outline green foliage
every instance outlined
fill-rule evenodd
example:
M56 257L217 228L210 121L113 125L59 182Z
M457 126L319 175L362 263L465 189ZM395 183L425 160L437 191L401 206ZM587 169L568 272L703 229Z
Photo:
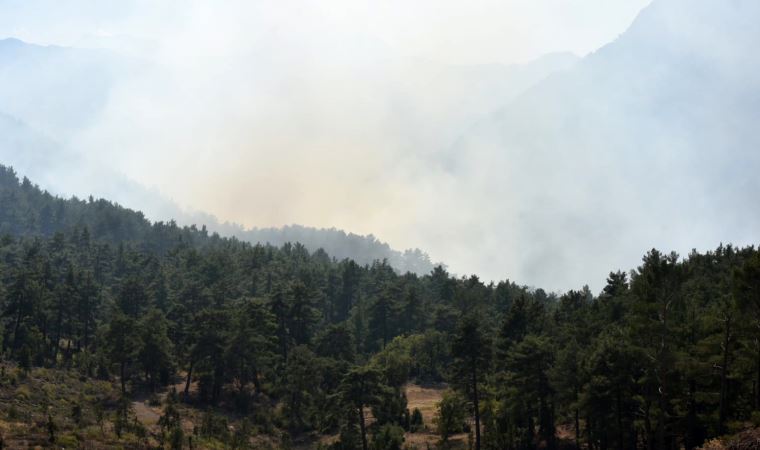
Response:
M423 416L419 408L414 408L411 414L410 421L409 431L413 433L419 431L423 430L425 426Z
M140 347L140 342L137 333L137 325L134 318L128 316L120 312L116 312L114 316L111 320L103 338L104 348L108 359L119 367L118 371L122 389L122 394L126 395L126 383L129 377L132 362Z
M446 393L437 423L442 436L463 431L467 416L474 418L473 447L512 449L561 446L554 432L558 424L577 431L570 439L580 448L631 448L634 438L655 448L692 448L755 417L760 408L760 257L758 249L727 246L681 258L652 249L633 272L612 271L598 297L586 287L554 295L506 280L489 285L474 276L455 278L439 266L427 275L397 274L386 261L365 265L332 259L323 251L309 253L302 244L252 245L171 222L149 223L143 215L103 200L59 199L20 179L11 169L0 166L0 348L11 363L0 384L8 394L0 407L8 421L33 422L28 404L55 405L61 413L51 416L56 440L65 440L73 431L92 434L87 425L97 423L102 436L114 429L124 443L149 433L136 422L129 395L161 391L184 376L185 388L166 405L161 423L165 445L180 440L179 401L208 410L198 427L201 439L229 446L263 432L288 442L290 432L302 435L340 434L336 448L363 448L371 443L391 448L398 443L398 425L416 431L423 426L419 410L408 412L403 388L408 382L445 382L459 393ZM70 369L90 386L121 384L121 399L91 398L66 390L69 382L49 378ZM227 417L248 416L246 424L230 432ZM47 417L40 412L33 418L44 431ZM366 423L366 408L373 409L374 425Z
M171 444L174 449L174 440L178 435L180 438L180 448L182 434L180 414L176 404L177 396L175 391L171 391L167 396L163 414L159 419L158 422L163 434L168 437L167 441L171 443Z
M121 437L123 433L131 430L132 429L134 413L130 400L126 396L122 396L118 402L113 421L114 430L119 437Z
M291 430L301 430L311 427L314 419L311 415L313 408L317 388L321 381L319 377L320 371L316 357L306 346L298 346L291 351L286 364L284 386L283 384L284 412L288 426Z
M352 407L348 407L342 411L343 415L339 432L339 440L331 447L335 450L356 450L362 448L363 437L361 428L359 424L359 417L356 410Z
M462 318L453 337L451 352L454 358L454 383L467 394L471 402L475 425L475 448L479 450L481 445L480 399L486 373L491 363L491 342L481 324L484 322L484 318L478 314L468 314Z
M443 443L447 443L451 436L465 431L466 427L467 410L466 401L459 393L452 391L448 391L444 393L442 400L437 404L437 414L434 419L434 423Z
M157 383L168 384L169 376L173 370L172 351L172 345L168 335L168 321L160 310L153 308L145 313L137 324L139 337L139 346L137 350L137 357L153 391Z
M358 422L363 448L367 449L367 430L364 408L369 407L375 408L383 404L383 394L388 392L389 387L382 385L382 374L375 368L371 366L364 366L351 369L345 376L339 387L339 391L342 403L346 406L348 410L349 424L354 424L355 420L351 416L358 417Z
M316 339L316 351L318 355L349 363L353 363L356 358L356 345L354 336L347 323L342 321L342 323L329 325L322 330L318 335Z
M223 442L228 442L229 436L228 421L221 415L209 410L203 416L200 428L200 434L203 436L215 438Z
M371 450L401 450L404 442L404 429L396 425L386 424L379 428L373 435L371 446Z

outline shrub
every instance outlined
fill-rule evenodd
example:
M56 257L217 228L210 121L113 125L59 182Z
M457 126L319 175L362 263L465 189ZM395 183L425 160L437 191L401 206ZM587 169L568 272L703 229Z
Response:
M225 442L229 440L229 434L228 423L225 417L215 414L211 411L209 411L204 414L200 430L200 435L207 437L213 437Z
M750 420L755 428L760 427L760 411L753 411L751 415L751 416Z
M11 404L11 405L8 412L8 420L11 421L17 421L21 419L21 415L18 410L15 404Z
M424 420L421 412L418 408L414 408L411 415L410 424L410 431L414 433L423 429L424 429Z
M153 407L156 407L161 406L161 399L156 393L151 394L151 395L148 400L148 404Z
M79 439L75 435L71 434L66 434L58 437L55 442L61 448L80 448L80 444Z
M404 440L404 430L400 426L387 424L383 426L375 433L374 433L371 446L372 450L401 450Z
M467 413L465 401L460 394L452 391L448 391L444 393L442 400L438 404L438 414L434 421L443 443L446 443L451 436L465 430Z
M18 387L15 391L15 398L19 400L23 400L23 401L27 400L31 397L31 393L30 389L27 385L23 385Z

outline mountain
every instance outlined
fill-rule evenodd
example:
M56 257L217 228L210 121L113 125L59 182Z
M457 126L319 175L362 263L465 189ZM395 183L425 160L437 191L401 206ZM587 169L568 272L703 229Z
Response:
M0 39L0 162L10 165L51 192L66 195L106 197L128 207L141 208L151 220L177 220L179 224L205 226L209 230L253 242L269 243L279 246L289 242L302 242L311 252L323 247L338 259L351 258L362 264L385 259L401 272L409 270L422 274L430 272L433 266L426 254L418 250L397 251L372 236L361 236L335 229L323 230L295 225L282 228L248 229L232 224L222 224L212 215L185 210L156 191L143 186L113 169L89 160L67 143L70 137L97 118L107 101L110 89L121 80L118 75L138 67L134 61L105 50L94 50L29 44L16 39Z
M113 51L34 45L14 39L0 40L0 163L12 166L22 174L36 180L43 188L60 195L94 196L108 198L128 207L139 208L152 220L174 220L183 225L198 224L226 236L235 236L243 240L281 245L287 242L301 242L312 252L322 247L337 258L351 258L363 264L386 258L397 270L425 274L433 268L430 258L417 248L399 252L373 236L362 236L336 229L319 229L296 225L279 228L245 229L239 225L222 223L209 214L185 210L153 189L141 185L119 171L82 153L77 147L77 136L97 128L101 116L109 101L109 94L133 77L158 67ZM411 60L389 64L377 64L373 74L354 74L368 92L383 92L372 96L383 99L383 117L388 117L388 132L394 145L424 159L436 157L434 151L465 131L499 106L550 74L571 67L579 58L563 53L549 55L523 65L499 65L457 66L421 60Z
M445 146L496 110L551 74L564 72L578 62L580 58L570 53L552 53L523 64L498 64L456 65L418 59L399 62L389 68L379 67L380 97L386 100L389 114L393 119L390 123L391 129L399 138L399 145L407 148L412 152L435 157L439 149Z
M126 58L106 50L96 50L54 46L40 46L10 38L0 40L0 111L17 118L59 139L67 138L92 122L106 105L109 92L116 82L128 76L138 65L136 60Z
M290 242L297 242L302 244L311 251L322 249L339 260L351 259L362 265L368 265L376 261L386 260L393 268L402 273L410 272L420 275L428 274L441 263L434 264L429 255L419 249L408 249L402 252L392 248L372 235L360 235L333 228L328 229L322 228L307 227L299 225L288 225L277 228L259 228L247 229L234 225L214 223L208 228L212 231L216 231L225 236L233 236L245 242L270 244L278 247Z
M485 179L484 188L498 206L483 220L503 231L513 250L528 261L510 271L523 279L536 279L546 285L563 285L567 280L578 279L584 269L573 263L580 254L609 254L611 259L599 257L588 263L601 275L610 266L627 267L636 260L640 248L662 246L688 252L694 245L708 247L727 241L748 244L759 240L760 212L752 206L760 190L760 154L756 151L760 142L760 80L756 76L760 58L755 48L760 38L760 29L753 24L760 18L760 4L747 0L656 0L644 9L625 33L569 69L549 76L463 135L442 157L447 173L470 179ZM650 218L642 227L640 217ZM503 256L495 255L495 261L505 261Z
M30 182L19 183L19 176L13 168L0 165L0 203L6 206L0 217L0 234L52 236L57 231L69 231L76 227L87 226L98 237L112 243L144 241L162 251L167 249L157 243L163 232L154 233L155 228L177 230L184 225L194 231L201 230L204 239L212 233L233 237L245 242L280 247L287 244L301 244L310 252L322 250L338 260L350 259L361 265L371 265L377 261L384 261L401 273L411 272L420 275L429 274L435 266L427 254L418 249L409 249L403 252L395 250L372 235L362 236L336 229L320 229L295 225L278 228L247 229L239 225L219 222L215 217L204 213L184 211L175 204L131 181L114 173L110 186L116 189L120 186L131 193L130 200L142 198L151 210L175 214L162 222L123 206L120 201L110 202L90 196L88 200L74 198L66 200L44 191ZM0 152L9 143L23 155L29 167L51 161L39 150L50 144L55 152L60 151L54 144L26 128L19 122L0 116ZM78 176L97 177L96 173L90 172L76 164L76 158L68 165L73 179ZM104 230L116 221L120 225L103 236L97 230ZM37 144L36 151L27 153L26 145ZM24 215L32 209L45 212L29 216ZM9 138L15 134L17 141ZM159 236L152 240L153 233Z
M409 271L422 275L430 272L434 266L428 255L418 249L409 249L403 252L393 249L386 243L371 235L363 236L336 229L321 229L296 225L274 228L248 229L237 224L223 223L212 215L183 209L154 190L149 189L108 168L83 160L81 156L15 118L0 114L0 162L11 161L21 175L39 181L41 187L54 193L74 194L84 199L90 196L111 198L120 205L136 208L141 204L147 218L153 221L176 220L179 225L196 225L225 236L234 236L243 241L281 246L287 243L301 243L312 252L322 248L339 260L350 258L363 265L377 261L387 260L392 267L401 272Z

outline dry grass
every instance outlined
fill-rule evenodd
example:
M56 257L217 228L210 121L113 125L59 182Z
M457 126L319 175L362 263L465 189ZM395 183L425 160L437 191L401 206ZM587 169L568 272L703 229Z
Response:
M154 428L157 424L162 414L162 410L163 409L149 406L146 401L134 401L132 404L136 417L143 425L150 429Z
M437 413L437 404L441 401L443 392L448 388L444 384L426 387L414 384L410 384L405 387L409 410L420 409L426 426L433 429L433 420Z
M437 405L441 400L444 392L448 387L444 384L423 386L414 384L408 384L405 388L409 410L412 411L416 408L422 413L425 427L422 431L415 433L406 433L405 437L406 445L413 446L421 450L439 448L440 437L435 430L434 418L437 416ZM454 449L467 448L467 434L461 434L451 437L448 448Z

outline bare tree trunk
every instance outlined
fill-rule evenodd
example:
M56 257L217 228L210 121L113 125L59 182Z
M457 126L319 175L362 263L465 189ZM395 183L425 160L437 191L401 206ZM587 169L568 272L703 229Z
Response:
M722 347L723 353L722 357L720 397L719 404L719 419L718 428L719 434L725 434L725 424L727 412L727 404L727 380L728 362L731 334L731 318L728 314L724 319L725 327L724 338Z
M253 370L253 374L252 381L254 385L255 391L258 394L262 393L262 389L261 382L259 378L259 372L256 367Z
M696 383L694 379L690 379L689 382L688 410L687 415L687 429L684 441L684 446L686 450L690 450L696 447L695 437L696 417L695 399L694 398L696 390Z
M755 410L760 410L760 340L755 342L758 350L757 357L757 375L755 393Z
M657 431L658 449L665 450L669 447L666 442L667 438L668 402L668 369L665 362L669 346L668 337L668 318L670 301L666 301L660 313L662 328L660 338L660 348L658 358L658 371L657 375L659 383L659 389L657 422Z
M18 338L22 317L21 307L19 306L17 311L14 329L13 347L12 348L14 351L18 349Z
M619 388L616 391L616 408L618 435L618 443L619 449L625 449L624 438L624 431L622 421L622 409L621 394Z
M648 450L654 450L654 443L652 426L651 421L651 401L647 399L645 409L645 426L646 442L646 446Z
M184 395L184 399L187 403L187 401L189 397L189 391L191 383L193 369L194 367L194 361L191 361L189 367L186 380L183 397Z
M122 395L126 395L126 391L125 368L125 361L122 360L120 363L120 379L121 385Z
M87 352L89 343L89 319L87 316L84 321L84 345L83 347L85 352Z
M363 405L359 405L358 409L360 422L360 427L362 439L362 446L363 450L368 450L368 445L366 433L366 427L364 413L363 409Z
M475 450L480 450L481 446L480 414L479 411L479 398L477 386L477 374L474 364L472 371L473 393L475 424L475 432L476 440L475 445Z
M58 311L56 323L56 328L54 344L52 359L53 357L53 364L57 366L57 359L59 351L60 341L62 330L62 319L63 321L62 312L62 302L59 297L58 306Z

